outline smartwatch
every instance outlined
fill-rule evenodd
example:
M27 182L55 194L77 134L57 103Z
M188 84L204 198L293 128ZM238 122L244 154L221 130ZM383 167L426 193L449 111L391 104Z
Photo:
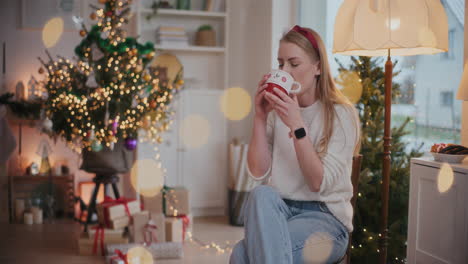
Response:
M294 135L296 139L300 139L306 136L306 132L304 128L303 127L298 129L297 128L294 132Z

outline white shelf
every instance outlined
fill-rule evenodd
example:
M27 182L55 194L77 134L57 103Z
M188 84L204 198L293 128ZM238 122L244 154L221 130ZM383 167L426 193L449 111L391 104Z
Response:
M190 46L192 45L185 46L175 47L160 45L155 45L155 49L171 51L178 51L197 52L205 52L218 53L222 53L226 52L224 47L214 47L194 46Z
M181 16L203 17L208 18L225 18L227 13L223 12L209 12L207 11L189 10L165 9L158 9L157 12L156 16L160 15ZM148 14L152 14L153 13L153 9L149 8L144 8L143 10L142 8L142 13Z

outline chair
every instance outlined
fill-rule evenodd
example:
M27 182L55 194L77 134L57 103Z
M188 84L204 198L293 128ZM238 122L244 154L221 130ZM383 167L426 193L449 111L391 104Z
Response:
M360 173L361 170L362 156L361 154L354 156L353 159L351 177L353 188L353 196L351 200L351 203L354 211L355 205L356 203L358 190ZM350 264L351 254L350 250L351 250L352 233L349 234L349 239L348 248L345 255L343 256L341 260L336 263L337 264Z

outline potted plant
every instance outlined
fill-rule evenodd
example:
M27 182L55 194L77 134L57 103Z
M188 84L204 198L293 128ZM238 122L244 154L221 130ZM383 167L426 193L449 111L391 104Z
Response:
M198 29L196 33L195 42L196 45L201 46L216 46L216 35L214 30L211 25L205 24L206 25L201 25Z

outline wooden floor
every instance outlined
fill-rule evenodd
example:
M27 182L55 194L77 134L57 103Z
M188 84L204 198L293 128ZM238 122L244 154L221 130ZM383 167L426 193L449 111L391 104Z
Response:
M78 224L69 220L61 220L54 223L48 223L41 225L35 225L29 226L22 224L0 224L0 264L104 264L106 260L102 257L97 257L79 256L77 253L76 237L78 236L80 228ZM226 242L235 243L244 237L243 228L231 226L228 223L227 217L206 217L198 218L194 218L193 236L203 243L208 244L212 242L222 245L227 245ZM184 243L184 258L176 260L159 260L154 263L161 264L168 264L189 263L193 264L218 263L228 263L230 252L222 254L213 249L204 249L192 241Z

